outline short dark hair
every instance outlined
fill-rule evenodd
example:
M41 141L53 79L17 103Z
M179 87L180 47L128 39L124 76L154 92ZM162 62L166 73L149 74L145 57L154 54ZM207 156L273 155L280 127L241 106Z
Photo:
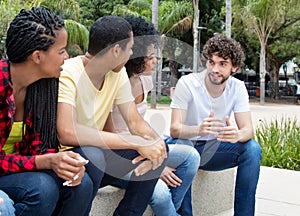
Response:
M116 16L103 16L94 22L90 29L89 38L88 52L92 55L102 54L106 52L111 46L117 43L122 47L120 48L125 49L130 37L130 33L132 30L131 25L123 18Z
M132 27L132 29L134 37L134 44L132 48L133 52L133 54L130 59L129 59L125 65L128 76L130 77L134 74L138 74L143 72L145 69L145 58L147 54L147 48L152 44L156 45L158 43L159 39L159 32L157 31L152 23L147 21L143 18L139 16L129 16L124 18L129 22Z
M213 54L217 53L218 56L225 59L231 59L233 67L239 67L243 66L245 58L244 53L241 46L237 41L222 34L218 34L207 41L203 49L203 55L206 60L207 60L212 57Z
M55 30L59 30L64 28L64 22L61 18L44 8L38 8L34 7L30 10L22 9L18 15L14 19L10 24L7 34L6 41L6 52L10 62L16 63L20 63L26 60L28 56L32 54L36 50L41 50L46 51L54 42L54 38L56 38Z

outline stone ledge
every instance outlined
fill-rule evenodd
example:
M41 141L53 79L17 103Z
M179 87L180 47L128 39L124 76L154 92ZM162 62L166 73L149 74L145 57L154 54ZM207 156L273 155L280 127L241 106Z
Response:
M233 208L234 192L235 172L235 168L226 170L214 172L199 170L194 180L192 188L193 210L194 215L209 216L217 215L222 212L227 211ZM112 215L116 207L122 198L124 194L124 190L112 186L108 186L103 188L99 189L98 193L93 202L92 208L90 216L108 216ZM143 216L152 216L153 214L151 208L148 206Z

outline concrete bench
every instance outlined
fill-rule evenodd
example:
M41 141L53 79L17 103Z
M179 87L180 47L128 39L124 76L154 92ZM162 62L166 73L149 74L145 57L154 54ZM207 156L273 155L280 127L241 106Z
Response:
M235 168L216 172L211 172L199 170L194 180L192 188L193 212L195 216L213 216L218 214L229 210L233 208L234 191L235 173ZM108 186L103 188L99 189L98 193L93 202L92 208L90 216L108 216L112 215L116 207L122 198L124 194L124 190L110 186ZM153 213L149 205L144 214L144 216L152 216Z

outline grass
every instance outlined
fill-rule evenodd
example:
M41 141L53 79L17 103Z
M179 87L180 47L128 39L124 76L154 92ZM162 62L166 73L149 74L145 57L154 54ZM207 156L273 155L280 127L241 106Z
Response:
M155 103L160 104L170 105L171 101L171 100L169 96L161 96L160 100L155 101L157 102ZM151 96L147 96L147 103L150 104L151 102Z
M297 123L297 119L286 119L282 118L281 120L274 120L268 124L264 121L261 121L259 126L256 130L255 139L260 143L262 150L262 156L261 165L266 166L300 171L300 127Z

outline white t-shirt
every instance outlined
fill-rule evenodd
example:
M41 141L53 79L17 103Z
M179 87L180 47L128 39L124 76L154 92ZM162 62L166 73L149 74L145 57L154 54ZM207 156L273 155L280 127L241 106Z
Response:
M153 86L152 76L150 75L141 75L139 76L141 81L144 94L144 99L141 103L137 104L136 105L139 113L144 119L145 114L147 110L147 98L148 92L152 90ZM128 134L130 133L125 121L124 120L117 106L115 105L114 104L112 111L112 119L114 127L117 133Z
M204 119L208 117L211 111L213 111L215 117L220 118L224 121L226 116L230 116L232 112L237 113L242 112L246 112L250 111L249 102L249 98L247 90L243 82L231 76L227 79L225 89L221 96L217 98L212 98L208 92L205 84L204 79L206 71L198 73L193 73L184 76L180 78L176 86L175 90L170 107L173 108L186 110L187 112L186 119L184 124L192 126L199 125L203 122ZM208 140L213 138L209 136L201 137L195 137L190 140Z

